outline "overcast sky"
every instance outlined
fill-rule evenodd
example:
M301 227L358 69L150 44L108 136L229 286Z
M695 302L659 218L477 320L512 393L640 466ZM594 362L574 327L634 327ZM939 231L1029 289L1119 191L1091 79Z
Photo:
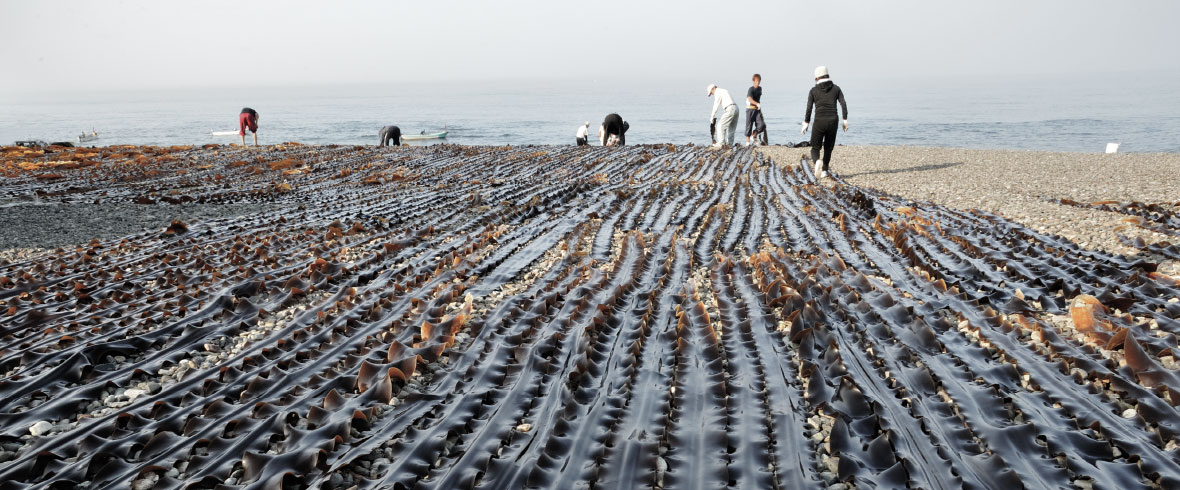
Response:
M765 77L807 78L816 64L830 65L834 79L906 81L955 77L992 78L1106 74L1143 76L1180 73L1180 27L1180 1L887 1L595 1L571 2L553 0L447 1L298 1L122 1L0 0L0 58L5 63L0 88L10 94L120 88L228 87L424 81L545 80L624 80L640 84L661 84L680 79L705 80L718 74L762 72Z

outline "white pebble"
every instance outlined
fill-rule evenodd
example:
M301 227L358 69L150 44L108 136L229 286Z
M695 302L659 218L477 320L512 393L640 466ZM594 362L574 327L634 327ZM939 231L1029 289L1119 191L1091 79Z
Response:
M39 421L31 425L29 430L31 434L36 437L44 434L51 430L52 426L51 422L43 421Z

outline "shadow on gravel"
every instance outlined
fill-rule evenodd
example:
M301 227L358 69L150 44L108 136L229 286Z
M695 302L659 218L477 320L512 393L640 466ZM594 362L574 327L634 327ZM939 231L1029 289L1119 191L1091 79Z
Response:
M937 170L962 165L964 162L947 162L949 163L931 164L920 165L906 168L883 170L864 172L844 175L843 178L848 178L860 176L879 174L890 174L914 172Z
M273 205L248 203L216 204L144 205L122 202L78 203L43 202L39 203L20 203L0 207L0 229L7 230L0 237L0 250L12 248L47 248L66 247L85 243L94 238L104 240L117 238L153 229L162 230L173 220L189 222L235 217L273 209Z

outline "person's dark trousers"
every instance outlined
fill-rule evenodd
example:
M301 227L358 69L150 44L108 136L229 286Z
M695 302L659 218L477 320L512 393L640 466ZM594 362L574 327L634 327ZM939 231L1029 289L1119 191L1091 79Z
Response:
M745 136L748 137L759 133L764 134L765 130L765 122L760 109L751 109L747 108L746 113L746 117Z
M579 146L583 146L587 145L587 139L585 138L576 138L576 145Z
M810 142L811 150L811 158L813 162L819 161L821 146L824 152L822 170L828 171L831 157L834 147L839 123L838 119L825 120L823 119L816 119L811 129L812 133Z

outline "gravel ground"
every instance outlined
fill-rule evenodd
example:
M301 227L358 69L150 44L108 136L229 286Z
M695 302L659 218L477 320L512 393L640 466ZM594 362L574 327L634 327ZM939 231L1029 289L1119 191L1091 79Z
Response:
M958 209L979 209L994 212L1037 230L1066 237L1086 248L1100 249L1119 254L1135 254L1136 250L1120 244L1117 234L1142 238L1149 243L1176 239L1131 225L1123 221L1126 215L1053 203L1049 199L1068 199L1084 203L1107 200L1124 202L1175 203L1180 200L1180 154L1103 154L888 146L884 147L837 147L830 165L839 178L851 184L873 188L908 199L933 202ZM798 162L806 148L767 147L762 150L782 164Z
M244 215L263 210L259 205L224 204L143 205L128 203L81 203L40 202L36 203L10 203L0 207L0 229L5 230L0 236L0 260L23 261L55 248L85 243L94 238L107 239L120 237L151 229L163 230L174 220L178 219L186 223L202 220Z

